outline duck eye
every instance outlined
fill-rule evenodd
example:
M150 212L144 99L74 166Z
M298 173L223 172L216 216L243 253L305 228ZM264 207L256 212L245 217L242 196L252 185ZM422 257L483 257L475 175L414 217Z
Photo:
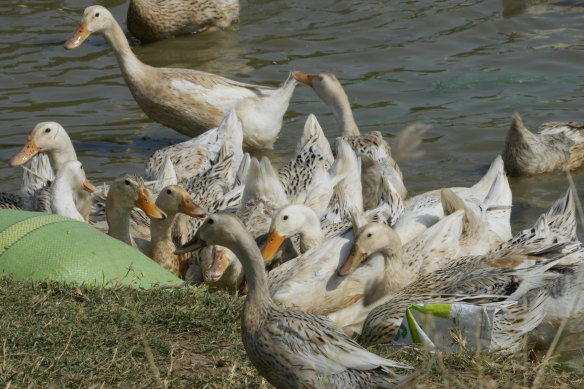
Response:
M171 194L173 192L169 189L167 189L167 194Z
M51 129L50 128L46 128L45 131L45 133L50 133Z
M130 181L128 180L126 180L124 181L125 185L129 186L130 185Z
M367 235L368 238L372 236L371 232L370 234L369 232Z
M213 224L214 222L214 220L213 219L209 219L208 222L208 224Z
M284 217L283 215L283 220L288 220L288 216L286 214Z
M100 15L98 11L96 14L95 12L95 17L99 17Z

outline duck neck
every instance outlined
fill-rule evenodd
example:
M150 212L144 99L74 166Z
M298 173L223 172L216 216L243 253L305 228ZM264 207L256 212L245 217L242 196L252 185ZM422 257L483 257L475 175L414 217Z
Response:
M336 94L329 102L329 106L330 106L337 121L339 122L342 133L342 136L347 136L360 135L360 133L356 123L354 119L350 104L347 96L344 92Z
M267 282L267 278L263 259L260 251L252 237L248 234L242 235L241 237L231 249L240 260L245 274L248 285L248 291L246 303L246 310L250 312L259 312L266 308L275 306L270 296Z
M53 161L55 171L58 171L65 163L69 161L73 161L77 160L77 156L72 143L70 139L67 140L69 141L63 142L62 148L55 149L47 151L48 156Z
M418 275L418 269L410 265L412 264L403 260L403 253L401 245L398 247L387 248L381 251L384 258L384 267L383 278L384 276L387 291L391 293L395 293L416 279Z
M325 241L325 237L323 233L319 222L314 212L310 212L312 213L307 214L307 218L306 223L304 223L300 232L300 247L303 253L319 245Z
M129 230L130 224L130 214L131 210L121 209L115 205L115 201L111 199L111 195L106 198L106 217L108 225L108 235L109 235L129 245L133 245Z
M83 221L82 217L79 213L75 205L73 198L74 194L72 189L70 183L60 179L56 179L52 191L52 207L54 212L60 215Z
M116 56L124 76L134 75L137 73L141 72L145 65L135 56L123 31L117 22L113 21L111 26L111 28L104 30L103 34L105 38L111 46Z
M164 220L156 219L151 219L150 227L151 237L150 244L152 248L159 244L169 242L172 240L171 234L172 230L172 225L176 215L176 213L169 212L165 211L167 216Z

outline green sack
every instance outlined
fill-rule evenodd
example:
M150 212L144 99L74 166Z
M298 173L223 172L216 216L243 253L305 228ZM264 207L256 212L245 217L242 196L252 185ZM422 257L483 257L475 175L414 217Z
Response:
M156 285L177 285L183 283L180 279L137 250L111 237L84 223L62 216L43 213L8 210L0 210L0 273L10 274L15 281L36 280L51 280L105 287L110 287L122 284L143 288L149 288Z

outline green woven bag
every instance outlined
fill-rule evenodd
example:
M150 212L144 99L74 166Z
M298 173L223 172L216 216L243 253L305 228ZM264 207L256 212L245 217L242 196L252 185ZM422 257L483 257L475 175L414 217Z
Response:
M155 285L179 285L182 281L152 260L135 249L105 234L86 224L59 215L11 210L0 210L0 273L10 274L16 281L35 280L51 280L107 287L123 284L143 288L149 288Z

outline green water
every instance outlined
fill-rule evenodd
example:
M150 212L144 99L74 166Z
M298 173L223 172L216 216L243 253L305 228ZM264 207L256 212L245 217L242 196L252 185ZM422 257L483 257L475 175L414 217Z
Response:
M142 61L151 65L201 69L243 81L278 86L293 69L308 72L328 71L336 74L345 87L362 133L378 129L391 140L406 124L417 121L434 125L422 146L425 155L421 160L399 162L411 194L442 187L471 185L479 179L502 148L513 112L520 112L531 129L543 122L559 120L584 120L582 105L584 8L577 2L467 0L353 1L241 1L240 23L230 31L187 37L141 46L134 40L134 50ZM0 190L17 192L22 170L8 167L9 158L19 150L37 121L58 120L69 132L90 179L97 185L123 172L142 173L148 156L158 148L187 138L148 119L136 105L124 83L114 56L102 36L91 36L78 50L66 51L62 44L74 31L84 9L91 1L1 1L0 13ZM275 149L265 153L278 165L292 155L306 116L314 112L330 138L339 135L331 113L310 88L298 84ZM530 224L567 189L567 179L561 173L510 180L515 200L512 217L514 230ZM126 1L103 1L125 28ZM576 185L584 194L584 178L581 170L574 173Z

